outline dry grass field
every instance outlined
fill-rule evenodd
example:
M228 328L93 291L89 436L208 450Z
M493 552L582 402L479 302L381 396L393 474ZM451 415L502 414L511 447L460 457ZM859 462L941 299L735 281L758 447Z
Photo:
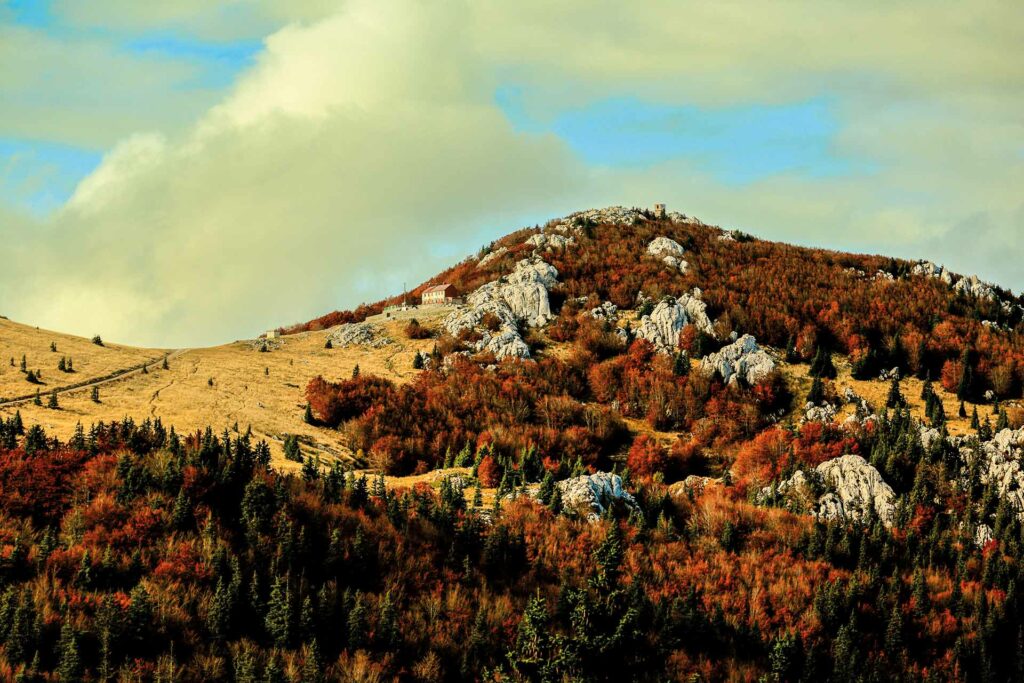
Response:
M352 459L339 432L306 424L304 391L308 380L319 374L332 381L350 377L357 363L361 371L380 375L399 383L410 381L417 372L412 368L415 352L431 350L433 340L409 340L403 332L408 318L414 316L429 328L448 312L442 308L424 308L389 319L380 316L370 319L394 342L379 348L360 346L327 349L324 344L332 330L302 333L273 340L280 346L264 353L255 349L252 341L240 341L220 346L171 352L166 370L162 369L163 350L134 349L110 344L100 348L87 340L40 331L5 321L0 329L0 348L7 357L27 355L32 369L32 358L43 357L53 369L44 371L43 407L30 401L0 407L0 415L9 416L19 409L26 424L38 423L63 439L72 434L78 422L86 426L94 422L160 417L164 424L185 432L212 426L215 430L252 428L255 436L270 442L275 464L285 469L299 466L283 459L283 436L298 434L304 453L320 455L325 461ZM82 357L82 370L68 376L76 383L151 360L146 373L136 372L100 385L99 403L93 401L91 386L59 393L59 410L45 407L48 392L73 382L57 383L56 363L62 352L73 356L76 370ZM34 390L17 367L7 367L2 374L6 396L29 393ZM56 340L58 353L49 352L50 340Z
M87 426L94 422L158 417L183 433L211 426L217 431L251 428L257 438L269 441L276 466L289 470L300 466L283 458L283 440L286 435L299 435L304 453L318 455L325 461L354 462L340 432L306 424L304 390L309 379L319 374L332 381L350 377L357 364L362 372L380 375L400 384L416 376L412 366L415 353L432 349L433 340L408 340L403 328L413 316L428 328L435 327L448 311L442 307L427 307L368 319L394 342L378 348L356 345L345 348L324 348L332 329L291 335L270 342L274 349L261 353L251 341L240 341L216 347L178 350L132 348L106 342L100 347L88 339L43 330L0 319L0 397L6 399L31 394L39 388L44 406L36 406L30 399L16 404L0 404L0 415L8 416L19 410L27 424L38 423L63 439L71 435L78 423ZM835 357L839 375L833 384L839 393L847 385L879 409L884 405L889 387L888 382L852 380L846 359ZM811 381L805 365L783 365L783 370L795 398L789 419L798 422ZM969 431L969 419L958 418L959 401L935 384L943 400L952 435ZM910 377L901 383L914 415L923 419L922 381ZM643 420L626 420L631 432L649 434L668 446L676 439L676 433L652 431ZM421 478L409 477L388 481L388 486L410 486L422 480L436 487L440 480L437 471ZM42 370L42 385L29 384L18 366L25 355L28 369ZM73 358L75 373L61 373L56 366L62 356ZM98 380L99 402L92 400L92 385L68 390L68 386ZM46 408L48 393L58 389L59 409ZM568 345L550 343L545 353L560 355ZM977 406L982 419L991 414L991 406ZM852 406L845 407L839 419L852 412ZM489 502L494 492L485 491L485 497ZM126 370L125 375L101 379ZM161 368L166 355L169 368ZM137 369L148 362L146 372ZM966 405L969 416L974 406Z

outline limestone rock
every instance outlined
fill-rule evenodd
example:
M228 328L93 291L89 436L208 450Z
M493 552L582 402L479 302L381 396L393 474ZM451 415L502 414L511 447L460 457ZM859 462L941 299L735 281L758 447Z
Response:
M530 358L529 350L519 332L519 322L533 327L545 324L552 318L547 290L557 283L557 269L537 257L520 260L511 274L483 285L467 296L465 305L452 312L442 323L445 330L454 336L465 330L479 327L484 317L491 313L499 322L499 330L494 333L487 331L476 345L476 351L490 351L499 359L509 357Z
M598 320L606 320L613 321L617 320L618 311L618 307L611 302L606 301L601 305L590 310L589 315Z
M488 253L481 257L477 264L477 268L482 268L500 258L509 251L506 247L500 247Z
M988 524L983 523L976 526L974 537L974 542L977 547L981 548L994 539L993 530Z
M917 262L911 269L911 274L939 279L948 284L952 284L953 278L953 274L943 266L937 265L933 262L921 260Z
M532 246L539 251L563 250L576 243L573 237L555 233L546 232L542 232L533 235L526 240L526 244Z
M883 480L879 472L859 455L849 454L820 464L816 469L826 484L833 491L819 499L818 513L820 517L858 520L866 518L872 511L888 528L895 520L895 494L891 487Z
M563 511L568 514L577 515L596 522L609 507L619 508L628 512L639 511L639 507L632 495L623 488L621 477L615 474L600 472L590 475L585 475L557 482L561 495Z
M994 286L981 280L975 275L960 278L954 285L954 290L967 296L983 299L991 300L995 300L997 296Z
M706 312L706 304L695 295L685 294L674 300L668 298L660 302L650 314L642 317L635 330L636 337L647 339L661 352L668 353L678 347L679 333L687 325L692 324L705 333L713 335L712 324Z
M829 423L834 421L836 416L836 410L834 406L828 403L818 406L808 402L804 407L804 414L801 419L801 423L812 422L820 422Z
M377 327L370 323L364 322L360 323L350 323L341 325L330 333L329 337L333 347L347 347L353 345L363 345L375 348L380 348L394 342L391 338L381 332Z
M676 269L685 274L689 268L689 264L683 257L685 251L683 247L673 240L667 237L659 236L650 243L647 248L648 254L659 258L671 268Z
M862 521L873 515L889 528L895 520L896 498L894 491L882 478L879 472L859 455L845 455L822 463L809 474L800 469L790 478L773 487L767 487L760 492L759 497L762 501L771 500L773 493L782 497L787 507L796 511L809 513L821 519L832 519Z
M701 361L701 367L704 372L718 374L728 385L741 379L749 385L754 385L768 377L776 368L775 362L771 356L757 344L756 339L751 335L747 334L716 352L708 355Z

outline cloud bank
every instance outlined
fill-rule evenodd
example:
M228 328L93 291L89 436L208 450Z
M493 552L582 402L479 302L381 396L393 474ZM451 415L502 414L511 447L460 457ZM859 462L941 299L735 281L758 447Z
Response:
M0 304L9 317L45 326L142 344L178 346L223 342L398 291L403 281L416 282L487 240L523 224L591 205L664 201L685 212L775 239L936 259L1018 289L1024 286L1019 238L1024 230L1024 125L1021 120L1024 69L1021 10L1004 2L957 11L954 6L862 6L846 3L758 3L742 7L717 3L558 3L420 3L409 0L352 0L341 4L308 2L290 16L286 5L266 4L251 28L289 20L269 35L254 65L188 126L167 125L160 119L113 144L97 169L80 183L67 205L46 221L32 222L0 207L0 236L14 258L0 278ZM721 107L784 104L824 96L833 101L839 126L830 153L870 160L870 170L823 176L792 171L729 184L687 156L621 167L588 163L545 124L574 109L623 95L666 105ZM92 18L107 10L127 24L194 21L210 36L245 31L219 14L148 15L138 3L91 2ZM494 94L510 82L523 94L522 106L538 124L526 130L512 124ZM73 124L89 140L102 140L85 118ZM28 109L4 122L4 127L29 126Z

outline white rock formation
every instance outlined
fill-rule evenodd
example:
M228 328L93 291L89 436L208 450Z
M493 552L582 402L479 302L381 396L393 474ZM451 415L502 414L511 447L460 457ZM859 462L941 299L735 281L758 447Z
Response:
M849 454L820 464L816 470L823 480L833 491L819 498L818 509L819 517L857 520L864 519L871 511L888 527L892 525L895 519L895 494L891 487L883 480L879 472L860 456Z
M953 280L953 274L943 266L941 266L929 261L921 260L916 263L911 269L911 274L927 277L937 278L948 284L952 284Z
M532 246L539 251L563 250L576 243L573 237L555 233L543 232L532 235L524 244Z
M498 259L509 251L506 247L503 246L488 253L481 257L477 264L478 268L484 267L490 263Z
M994 539L993 530L988 524L983 523L976 526L974 537L974 542L977 547L981 548Z
M393 340L381 332L377 327L370 323L364 322L360 323L351 323L340 325L330 333L329 337L333 347L347 347L353 345L365 345L374 348L379 348L391 344Z
M586 518L591 521L597 521L609 506L620 506L630 511L639 511L639 507L632 495L623 488L621 477L615 474L599 472L591 475L585 475L557 482L557 486L561 493L562 507L564 512Z
M499 320L499 329L495 332L485 331L481 340L477 342L476 351L489 350L499 359L510 357L530 358L529 350L518 331L518 326L520 322L532 327L546 324L552 317L547 290L557 282L557 270L539 258L534 257L520 261L510 275L485 284L467 296L466 305L457 309L444 320L442 325L451 335L458 335L462 330L478 328L486 314L492 314Z
M809 402L804 405L804 414L801 419L801 423L812 422L820 422L829 423L834 421L836 416L836 410L834 406L828 403L818 406Z
M975 275L960 278L954 285L954 290L967 296L991 300L995 300L997 296L994 286L991 284L981 280Z
M1019 516L1024 518L1024 471L1021 464L1021 459L1024 454L1024 428L1016 430L1004 429L996 433L990 441L981 443L978 453L961 438L959 442L961 455L967 463L971 463L980 456L979 466L982 484L993 484L1002 498L1006 499Z
M821 519L833 519L857 521L864 520L873 514L887 527L891 527L895 519L896 499L894 491L882 478L878 471L859 455L845 455L819 464L810 477L800 469L789 479L780 483L774 490L785 498L790 507L805 511ZM761 491L761 499L769 498L774 488L768 487ZM821 486L826 492L815 497Z
M669 353L678 347L679 334L686 325L692 324L705 333L713 335L712 323L706 312L706 304L695 294L684 294L675 300L669 299L661 301L650 314L643 316L634 330L637 337L647 339L661 352Z
M667 237L659 236L650 243L647 248L647 254L660 258L667 265L671 268L676 269L685 274L689 268L689 264L683 257L685 251L683 247L673 240Z
M707 373L717 373L728 385L740 379L749 385L753 385L765 379L776 367L775 362L771 356L757 344L756 339L751 335L747 334L716 352L708 355L701 362L701 369Z
M598 320L603 320L616 321L618 316L618 307L611 302L607 301L600 305L590 310L589 315Z

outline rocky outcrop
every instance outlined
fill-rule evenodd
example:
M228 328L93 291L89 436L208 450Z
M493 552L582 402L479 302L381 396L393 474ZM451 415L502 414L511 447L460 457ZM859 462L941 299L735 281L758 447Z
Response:
M659 236L650 243L647 248L647 253L652 256L658 257L667 265L671 268L685 274L689 268L689 264L683 257L685 251L683 247L673 240L667 237Z
M489 252L480 258L477 264L478 269L484 267L500 258L509 251L506 247L499 247L499 248Z
M872 517L879 519L885 526L891 527L895 520L896 496L893 490L883 479L878 471L859 455L845 455L822 463L809 474L800 469L790 478L773 487L764 488L758 497L764 502L776 496L781 497L786 507L799 512L807 512L821 519L864 521Z
M546 232L542 232L533 235L526 240L525 244L532 246L539 251L563 250L576 243L573 237L555 233Z
M815 470L831 490L818 500L818 517L827 518L862 520L874 514L885 526L891 527L895 519L895 492L883 479L878 471L860 456L851 454L821 463Z
M614 303L606 301L601 305L590 310L589 315L593 318L599 320L616 321L618 316L618 308Z
M520 260L512 274L483 285L466 297L466 305L457 309L444 320L442 324L445 330L455 336L464 330L478 328L487 314L493 315L499 323L497 332L483 331L483 337L476 343L476 351L491 351L499 360L508 357L530 358L529 349L519 333L519 323L531 326L538 326L548 323L552 317L547 290L557 282L557 269L537 257Z
M389 344L394 341L371 323L361 322L363 323L350 323L341 325L329 334L329 338L333 347L346 347L354 345L363 345L378 349Z
M623 488L621 477L615 474L599 472L594 474L580 476L558 482L557 486L561 494L562 508L565 513L585 518L591 521L597 521L609 507L625 512L639 511L639 507L632 495Z
M669 298L660 302L651 313L642 317L635 329L636 336L650 341L660 352L668 353L678 347L679 334L685 326L692 324L705 333L713 335L712 323L706 312L706 304L695 294L684 294L676 299Z
M911 274L925 277L929 277L939 279L948 284L952 284L953 280L953 274L943 266L937 265L933 262L921 260L917 262L911 269Z
M1000 497L1006 500L1019 516L1024 518L1024 470L1021 465L1021 459L1024 454L1024 428L1016 430L1004 429L996 433L990 441L980 443L977 452L969 442L962 438L958 441L961 456L968 465L973 464L978 457L978 462L982 483L994 485Z
M801 423L812 422L818 422L829 423L834 421L836 416L836 409L831 403L825 403L819 406L809 402L804 405L804 414L801 419Z
M755 338L748 334L714 353L707 355L701 362L701 368L705 373L717 374L728 384L741 380L752 386L768 377L776 368L775 362L771 356L758 345Z
M997 294L993 285L981 280L976 275L972 275L967 277L963 277L956 282L953 290L966 296L990 300L997 300Z

